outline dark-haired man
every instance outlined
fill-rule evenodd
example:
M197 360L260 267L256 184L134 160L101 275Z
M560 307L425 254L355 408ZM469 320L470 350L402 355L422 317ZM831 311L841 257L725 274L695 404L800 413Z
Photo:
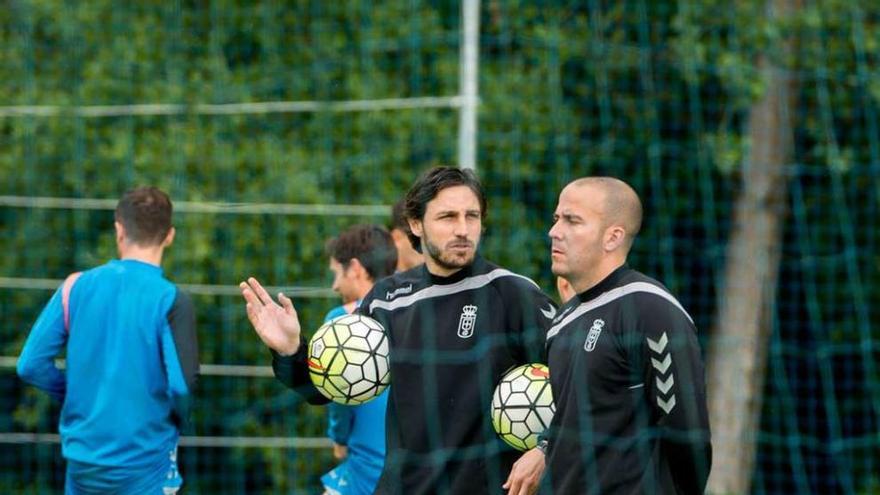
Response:
M343 462L321 478L327 495L369 495L373 493L382 470L385 453L385 421L388 390L365 404L350 406L333 403L328 404L328 436L334 441L334 456ZM373 225L357 225L344 231L327 243L326 250L329 257L329 267L334 276L332 287L346 304L333 309L325 317L325 321L353 312L373 286L376 281L393 273L397 260L397 252L392 237L384 228Z
M30 332L18 362L18 375L63 403L59 424L63 454L68 462L64 493L175 494L183 482L177 470L176 455L180 424L188 417L188 402L199 369L193 306L188 296L165 278L160 267L164 249L173 243L175 231L171 223L172 205L167 195L155 187L142 187L127 192L117 204L115 228L119 259L67 278L45 307ZM53 360L66 349L66 372L57 369Z
M494 434L489 414L492 392L504 372L512 366L539 360L545 333L556 310L553 302L530 280L490 263L477 254L486 207L482 186L471 171L439 166L426 172L415 182L405 197L404 207L413 243L424 253L425 264L379 281L361 303L359 311L380 321L386 329L391 345L391 386L388 406L386 463L376 493L391 494L477 494L501 492L506 482L512 493L525 493L536 488L537 476L512 468L519 455L508 447ZM241 285L249 318L261 338L274 352L273 367L277 377L290 386L298 386L311 403L327 402L315 389L301 388L309 381L298 320L289 299L279 294L279 306L253 277ZM540 456L543 463L543 453L530 451L524 456Z

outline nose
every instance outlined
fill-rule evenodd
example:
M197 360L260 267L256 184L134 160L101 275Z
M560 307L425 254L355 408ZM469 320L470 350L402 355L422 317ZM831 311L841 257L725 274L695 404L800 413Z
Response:
M468 223L466 218L462 215L455 224L454 229L454 235L461 237L467 237L468 233Z
M559 223L555 222L551 227L549 231L548 232L548 237L552 240L557 240L561 239L558 227Z

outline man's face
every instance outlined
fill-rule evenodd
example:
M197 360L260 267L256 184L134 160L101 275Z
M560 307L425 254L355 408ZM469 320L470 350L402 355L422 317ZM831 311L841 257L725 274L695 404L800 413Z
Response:
M332 287L333 290L340 295L343 303L348 303L358 299L357 288L357 281L353 270L351 269L351 265L347 268L335 259L331 257L329 263L329 268L334 276Z
M436 275L447 276L472 263L479 243L482 226L482 218L480 204L476 195L468 186L461 185L444 188L427 204L423 220L410 220L410 226L414 234L421 238L423 255L430 271Z
M554 224L550 230L552 271L555 275L565 278L575 286L577 281L590 277L590 273L596 269L604 254L603 241L605 231L603 211L604 199L604 192L594 187L586 185L569 185L564 188L560 195L558 205L554 214Z

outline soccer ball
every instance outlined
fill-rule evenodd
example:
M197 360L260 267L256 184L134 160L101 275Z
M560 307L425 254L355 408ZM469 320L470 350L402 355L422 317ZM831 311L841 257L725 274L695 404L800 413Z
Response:
M308 351L308 367L311 380L322 395L335 402L348 405L362 404L381 394L390 383L389 362L389 345L383 326L374 319L358 314L351 314L335 318L322 325L310 339Z
M538 362L517 367L505 374L494 391L491 412L492 423L496 432L507 444L522 451L536 447L538 435L548 427L555 411L549 378L549 368Z

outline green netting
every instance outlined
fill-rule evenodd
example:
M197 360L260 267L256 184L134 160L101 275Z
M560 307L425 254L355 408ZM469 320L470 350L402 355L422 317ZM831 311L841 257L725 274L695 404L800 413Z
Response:
M648 215L630 264L664 282L694 317L706 343L715 326L733 210L742 187L743 162L749 151L748 110L767 91L757 64L762 56L797 78L793 155L787 167L783 236L752 493L876 493L880 488L880 379L878 375L880 154L880 4L844 1L804 2L784 21L768 15L768 2L666 1L633 0L621 2L481 2L477 168L488 189L490 209L482 253L552 290L546 236L559 189L576 176L605 174L623 177L640 192ZM325 106L305 112L266 112L245 108L211 112L197 105L272 102L373 100L458 95L462 20L459 2L166 2L161 5L95 2L30 1L11 2L0 11L0 196L114 199L132 185L152 182L181 202L390 205L428 165L456 163L459 115L455 107L345 111ZM277 286L330 287L322 244L345 226L364 221L386 222L385 215L177 213L178 237L166 260L166 272L177 282L211 287L196 293L202 363L266 366L269 356L251 330L233 285L250 273ZM51 286L70 272L99 264L114 256L111 213L106 210L17 206L0 204L0 356L15 357ZM210 375L202 377L191 436L307 438L324 436L324 410L305 405L271 378ZM327 447L182 447L181 462L189 493L316 493L319 476L334 464ZM55 493L62 487L64 463L57 444L40 438L0 442L0 493ZM57 433L58 406L18 380L8 362L0 370L0 433ZM326 291L296 297L305 328L315 328L336 299ZM102 117L96 105L179 104L161 115L137 115L137 108ZM792 55L780 49L786 37L798 39Z

